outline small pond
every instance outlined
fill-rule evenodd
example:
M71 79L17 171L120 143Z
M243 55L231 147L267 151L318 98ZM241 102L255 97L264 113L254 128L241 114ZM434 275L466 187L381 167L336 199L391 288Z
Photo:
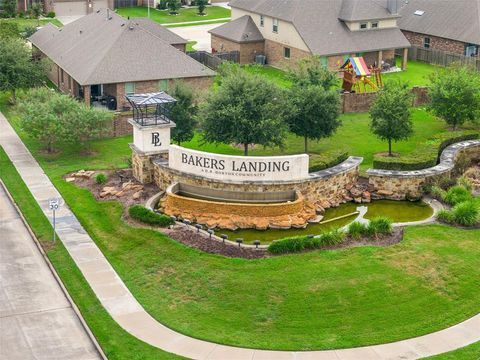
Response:
M296 229L280 230L270 229L263 231L251 229L241 229L234 231L219 229L215 231L216 235L226 234L231 241L237 238L243 238L244 243L251 244L255 240L260 240L262 244L270 243L274 240L281 239L287 237L317 234L347 225L357 217L356 210L358 206L366 206L368 210L364 218L371 219L380 216L384 216L389 218L396 222L408 222L424 220L432 216L433 210L430 206L423 202L394 201L388 200L380 200L367 204L346 203L336 208L328 209L322 222L332 219L350 214L352 215L331 222L315 224L309 224L305 229Z

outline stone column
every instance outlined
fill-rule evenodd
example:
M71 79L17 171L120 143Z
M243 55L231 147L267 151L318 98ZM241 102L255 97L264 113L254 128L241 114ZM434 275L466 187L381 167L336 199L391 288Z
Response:
M90 103L91 89L90 85L86 85L88 86L83 86L84 100L85 104L88 106L90 106Z
M401 63L401 68L402 70L406 70L407 69L408 55L408 48L404 48L403 51Z
M377 66L381 69L382 67L383 53L384 52L380 50L379 52L378 50L377 59Z

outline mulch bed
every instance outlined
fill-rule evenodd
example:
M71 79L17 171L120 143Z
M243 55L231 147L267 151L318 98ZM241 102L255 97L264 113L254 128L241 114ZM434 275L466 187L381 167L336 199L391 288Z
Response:
M187 246L198 249L205 252L221 255L228 257L234 258L257 259L275 256L281 256L269 253L266 249L257 249L224 244L222 242L211 239L204 233L198 233L194 230L181 225L177 225L170 229L161 229L162 232L171 238ZM403 227L394 228L392 235L375 238L362 237L358 239L354 239L350 237L346 237L344 241L340 244L332 246L325 246L320 250L331 250L364 246L375 246L384 247L394 245L398 243L403 239L404 229ZM314 250L303 251L309 252Z

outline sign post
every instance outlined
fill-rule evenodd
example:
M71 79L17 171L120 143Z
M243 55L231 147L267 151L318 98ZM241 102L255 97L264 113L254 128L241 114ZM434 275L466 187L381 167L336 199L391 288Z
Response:
M50 200L49 198L49 209L53 211L53 241L55 244L56 240L56 210L58 210L60 205L60 203L59 199L55 198L51 198Z

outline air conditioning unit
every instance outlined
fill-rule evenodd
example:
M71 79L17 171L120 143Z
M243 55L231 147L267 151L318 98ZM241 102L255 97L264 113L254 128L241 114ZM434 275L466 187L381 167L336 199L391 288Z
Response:
M265 65L266 63L266 56L264 55L256 55L255 58L255 63L259 65Z

